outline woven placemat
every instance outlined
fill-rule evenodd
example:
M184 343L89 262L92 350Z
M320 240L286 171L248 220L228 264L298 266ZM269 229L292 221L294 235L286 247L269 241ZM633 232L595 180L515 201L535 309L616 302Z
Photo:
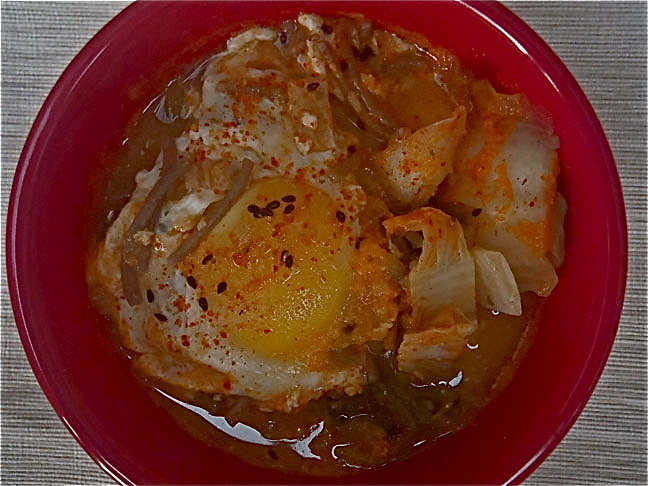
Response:
M607 366L591 400L573 428L553 453L526 481L527 485L562 484L646 484L646 295L647 291L646 252L646 65L646 2L505 2L540 34L563 60L583 87L601 120L615 156L627 206L630 246L629 276L625 304L617 338ZM2 136L1 223L4 230L9 192L18 157L31 124L51 87L72 58L97 31L127 4L120 2L65 3L51 2L2 2ZM2 429L1 484L113 484L113 480L89 459L57 417L36 382L19 341L8 296L6 276L2 273L1 340L2 375L1 396Z

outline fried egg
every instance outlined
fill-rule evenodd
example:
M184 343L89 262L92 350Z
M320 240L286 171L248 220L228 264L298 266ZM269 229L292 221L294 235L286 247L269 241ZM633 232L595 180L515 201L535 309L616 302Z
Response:
M225 376L211 387L211 391L249 396L265 402L280 401L282 408L290 408L326 390L339 387L350 393L359 392L365 380L361 362L341 368L332 361L331 354L344 326L343 311L351 282L350 261L359 228L355 214L323 190L303 181L269 178L255 183L193 252L176 265L171 266L165 257L154 259L142 283L151 302L135 308L126 307L122 317L132 334L142 325L147 344L177 353L192 361L210 366ZM156 364L151 360L148 365L150 372Z
M392 327L397 309L388 299L381 308L385 309L383 317L369 311L364 319L358 315L357 301L363 293L376 292L353 279L352 267L362 258L356 248L361 229L359 214L365 195L357 186L341 187L338 192L327 191L304 180L274 177L261 179L253 183L230 210L193 251L177 263L172 263L173 247L166 247L159 235L154 234L146 241L154 249L147 270L139 279L139 290L144 302L130 306L124 297L119 274L120 245L109 247L109 242L122 240L127 225L115 224L98 256L94 279L114 290L114 313L127 346L138 354L138 366L147 374L188 389L252 397L268 408L289 410L329 390L338 389L348 394L358 393L367 381L362 353L351 359L336 360L336 354L349 344L349 319L353 319L353 342L381 340ZM186 196L163 212L186 218L192 207ZM373 282L395 298L394 285L383 270L383 279ZM198 217L205 204L195 192L194 215ZM137 201L131 201L120 217L127 218Z
M358 184L331 173L347 143L344 137L335 140L327 97L324 82L316 88L323 91L307 107L303 97L316 86L304 80L286 80L270 68L263 71L246 63L246 52L279 33L271 29L253 29L229 42L229 49L214 58L205 69L199 95L195 93L185 109L197 120L175 140L175 150L189 164L175 190L181 194L164 201L155 225L131 236L150 255L137 280L137 302L128 302L122 272L128 231L164 176L164 158L161 154L154 168L137 174L137 187L91 260L88 279L109 297L108 313L117 322L125 346L135 352L135 365L145 374L184 389L253 398L261 408L288 411L333 389L351 395L360 392L369 379L364 353L353 348L370 341L380 341L392 330L399 309L396 303L399 291L388 249L369 235L360 215L368 197ZM242 157L252 161L252 177L244 191L220 221L190 251L177 260L177 250L192 233L200 230L201 216L211 204L221 202ZM312 59L313 67L322 63Z

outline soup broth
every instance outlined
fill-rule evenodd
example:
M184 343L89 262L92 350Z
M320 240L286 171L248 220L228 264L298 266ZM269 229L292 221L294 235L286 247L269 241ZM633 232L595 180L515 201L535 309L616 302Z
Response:
M450 52L403 33L395 34L357 15L327 19L307 14L278 25L252 27L232 37L223 49L168 86L128 127L124 145L106 177L101 216L89 252L87 280L96 307L110 318L142 384L191 433L256 465L315 475L341 475L403 459L468 424L509 380L531 339L542 303L558 280L554 269L562 263L564 203L556 188L558 143L547 121L538 116L522 94L498 94L488 81L478 79Z

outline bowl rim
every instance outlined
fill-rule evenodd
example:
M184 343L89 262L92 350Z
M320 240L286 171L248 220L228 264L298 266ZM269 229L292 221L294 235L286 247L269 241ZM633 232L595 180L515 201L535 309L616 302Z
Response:
M569 415L561 424L561 428L549 436L541 449L504 484L519 483L531 474L554 449L571 428L589 400L599 380L610 354L621 316L627 279L628 251L627 224L622 190L613 155L601 124L591 104L575 78L555 53L537 33L503 4L470 0L454 0L503 34L520 49L527 51L538 67L560 91L578 99L583 120L587 120L588 128L599 135L601 157L604 161L615 211L617 224L613 244L619 251L619 274L610 291L612 298L605 309L611 332L599 362L587 362L588 392L584 398L573 399ZM7 279L13 311L21 342L38 383L62 422L85 451L108 475L121 484L134 484L134 473L125 471L108 459L95 444L90 444L79 430L78 418L61 411L60 390L46 378L45 365L40 361L25 313L26 304L21 295L21 277L18 270L19 252L18 234L21 197L26 187L26 174L32 157L49 122L50 114L60 100L66 97L91 64L99 58L104 48L123 23L149 9L154 2L136 2L127 6L97 32L75 56L58 79L47 96L31 127L18 161L9 200L6 228L6 257ZM538 54L542 54L542 62L538 62ZM339 2L351 5L355 2Z
M608 248L616 243L619 253L619 263L616 286L610 286L610 303L605 307L606 314L604 320L610 323L610 334L599 362L588 361L583 376L587 374L589 378L587 393L582 398L571 398L571 414L561 422L561 427L548 437L543 447L504 484L519 484L533 472L559 444L572 427L591 398L610 356L621 318L627 282L628 262L628 234L626 214L622 188L613 154L601 123L591 103L578 82L568 68L550 46L525 21L499 2L482 2L478 0L458 0L498 30L520 49L527 52L538 68L556 88L560 92L576 99L582 114L578 121L585 121L590 131L598 135L597 139L600 158L604 160L607 171L606 179L613 184L610 188L614 211L616 215L614 221L617 225L615 235L618 239L614 242L610 242Z

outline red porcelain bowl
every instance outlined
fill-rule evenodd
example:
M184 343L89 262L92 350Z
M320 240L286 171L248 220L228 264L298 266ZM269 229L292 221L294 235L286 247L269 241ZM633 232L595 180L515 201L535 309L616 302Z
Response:
M22 153L11 196L7 233L7 265L10 289L18 330L36 376L57 413L92 458L119 482L164 484L265 483L387 483L486 484L519 482L531 473L564 436L591 395L611 349L622 306L627 264L627 239L623 201L614 161L598 119L577 83L547 45L519 19L499 4L451 2L213 2L200 4L143 2L128 7L90 41L60 78L40 111ZM294 16L303 10L326 15L349 10L421 34L455 52L472 69L491 80L501 90L524 93L547 112L561 141L561 190L568 200L566 262L559 272L560 282L547 302L536 339L507 389L483 411L471 426L406 461L343 479L298 477L250 466L189 436L138 385L112 339L107 324L90 305L84 277L88 206L93 197L92 180L103 160L100 155L121 144L125 123L175 76L224 42L228 34L250 23L274 21Z

